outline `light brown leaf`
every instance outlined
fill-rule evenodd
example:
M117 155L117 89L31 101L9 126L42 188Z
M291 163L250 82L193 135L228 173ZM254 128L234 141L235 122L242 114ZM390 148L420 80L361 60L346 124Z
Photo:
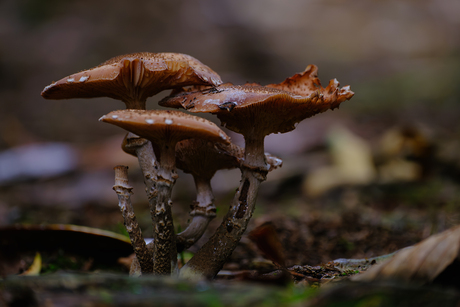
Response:
M397 253L394 257L383 263L374 267L362 274L351 278L356 281L393 280L410 283L421 284L426 284L431 282L437 277L451 264L459 257L460 245L460 225L438 234L434 235L415 245L409 248L404 249Z

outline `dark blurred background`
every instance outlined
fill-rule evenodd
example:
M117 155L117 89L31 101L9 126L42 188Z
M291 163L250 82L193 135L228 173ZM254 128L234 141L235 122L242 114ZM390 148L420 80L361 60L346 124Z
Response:
M460 123L460 2L456 0L397 0L382 1L298 0L284 1L262 0L133 1L107 0L1 0L0 5L0 225L22 222L33 223L74 223L115 230L122 221L116 205L112 168L119 163L129 165L135 192L134 198L139 212L146 212L142 183L136 160L119 150L123 134L119 128L98 122L99 117L115 109L124 108L122 102L103 98L85 100L47 101L40 96L41 90L52 82L78 71L93 67L116 55L134 52L178 52L192 55L220 74L224 82L242 83L246 82L277 83L313 64L319 66L319 77L325 86L331 78L337 78L342 85L350 85L356 96L343 103L339 110L330 111L302 122L294 132L267 136L266 150L284 159L283 168L272 173L260 193L260 204L255 215L263 219L267 213L278 213L300 219L315 215L311 212L328 214L351 210L360 214L359 218L398 228L403 217L410 219L423 237L459 222L459 209ZM189 175L182 174L175 191L175 213L182 227L186 226L188 205L195 195ZM237 171L220 172L213 181L218 204L225 204L231 198L240 178ZM157 108L157 101L168 93L164 92L148 100L147 108ZM146 229L151 228L148 215L139 213L141 223ZM241 145L241 137L231 134L235 141Z

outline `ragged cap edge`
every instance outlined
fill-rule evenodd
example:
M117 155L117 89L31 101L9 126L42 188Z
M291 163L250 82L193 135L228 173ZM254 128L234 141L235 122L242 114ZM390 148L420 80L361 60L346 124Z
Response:
M317 75L318 68L314 65L309 65L304 72L288 78L280 84L274 84L266 86L261 86L252 84L242 85L233 85L225 84L200 91L194 91L176 92L174 96L169 96L160 101L160 105L171 107L181 107L193 113L211 113L216 114L224 126L236 132L244 134L247 129L252 129L248 122L253 122L261 110L268 118L259 119L259 124L264 128L259 130L260 134L281 133L292 131L300 121L330 109L335 109L344 101L350 99L354 94L348 85L340 89L338 79L332 79L326 88L322 87Z

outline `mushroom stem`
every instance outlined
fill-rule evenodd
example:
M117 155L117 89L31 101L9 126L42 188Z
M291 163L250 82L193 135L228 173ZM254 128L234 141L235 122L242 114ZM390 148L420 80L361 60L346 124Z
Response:
M129 132L126 136L123 143L124 150L137 156L138 160L144 179L145 189L149 202L150 208L150 212L153 220L154 215L156 202L157 192L156 187L158 163L152 146L151 142L144 138L142 138L133 133Z
M134 89L132 85L127 85L130 95L134 95L134 99L130 97L129 99L122 99L126 106L126 109L136 109L145 110L146 108L146 99L138 99L137 100L136 95L140 95L136 92L138 92L138 89L135 88Z
M213 235L180 271L179 276L187 279L214 278L221 269L228 258L236 247L246 229L253 212L255 206L258 189L261 183L260 176L255 175L253 171L249 169L242 169L242 179L238 190L233 199L229 209L221 224Z
M259 169L264 171L268 169L265 158L264 147L264 141L265 135L260 136L256 135L252 130L251 132L244 134L245 144L244 162L244 166L253 169Z
M177 260L177 253L171 207L172 207L171 194L177 175L175 169L175 142L171 142L159 146L160 152L160 157L158 174L158 178L156 186L158 191L154 215L154 256L153 273L157 275L171 275L171 267L175 267Z
M125 227L128 233L135 253L140 265L142 273L151 273L153 270L153 264L151 260L152 258L147 248L140 228L134 213L130 198L132 192L132 188L128 183L128 167L119 165L114 168L115 172L115 184L113 188L117 194L119 202L119 206L124 220Z
M188 248L197 242L201 237L205 231L209 223L216 215L216 208L214 204L214 198L210 182L210 179L206 179L198 176L194 176L194 179L197 193L196 200L191 207L190 216L193 216L192 220L185 230L178 234L176 238L179 252L180 251Z
M155 230L155 210L157 202L157 198L158 192L156 187L158 163L151 142L144 138L142 138L133 133L129 132L125 137L123 144L123 150L137 156L140 167L143 175L145 188L149 204L149 208L153 226ZM146 254L148 254L150 266L148 271L144 271L144 267L139 263L142 273L153 273L153 267L154 255L151 249L147 249Z
M258 191L261 183L266 179L267 169L265 161L264 148L264 137L247 137L245 134L245 160L242 169L242 178L238 189L233 199L229 209L221 224L213 235L180 271L180 276L189 279L195 279L204 277L209 279L214 278L221 269L228 258L236 247L247 227L254 210Z

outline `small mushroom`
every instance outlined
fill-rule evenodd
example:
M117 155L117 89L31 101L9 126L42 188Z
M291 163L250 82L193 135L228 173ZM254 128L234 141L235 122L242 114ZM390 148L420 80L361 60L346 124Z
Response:
M179 105L191 112L207 112L216 114L224 126L233 131L243 134L245 141L245 152L242 173L242 180L228 213L214 235L210 239L194 256L181 271L181 276L190 277L200 275L210 278L214 277L222 267L228 257L233 251L245 230L254 209L257 193L260 183L264 180L269 169L264 154L264 139L266 135L273 133L284 133L295 129L296 124L304 119L327 110L337 108L341 102L351 98L354 94L347 85L339 90L339 82L335 79L331 80L326 88L322 87L317 76L317 67L310 64L303 73L290 78L278 85L262 86L251 84L239 86L225 84L203 91L178 93L162 100L159 105L168 106L175 106ZM214 253L212 263L207 257L215 249L218 254Z
M98 97L109 97L123 101L128 109L146 109L146 99L166 89L171 89L191 85L210 85L215 86L222 83L220 77L210 68L191 56L177 53L149 53L145 52L122 55L112 58L96 67L73 74L45 87L41 94L45 99L93 98Z
M188 248L201 238L209 223L215 216L216 208L214 204L214 198L210 182L216 171L223 169L229 169L238 167L241 165L244 155L244 149L234 144L230 144L214 143L200 139L189 139L179 142L176 146L176 166L185 172L192 174L195 182L197 196L191 207L190 217L192 215L192 220L185 230L176 235L177 250L180 251ZM282 160L265 152L266 159L271 171L282 165ZM137 157L137 152L132 150L127 138L125 137L122 148L127 153Z
M216 208L214 204L214 198L211 186L211 180L217 170L228 169L239 167L241 158L243 157L243 149L236 145L232 144L217 144L201 139L187 139L176 144L176 159L177 167L187 173L189 173L193 176L196 188L196 198L191 207L190 217L192 215L192 220L185 230L177 235L178 251L188 248L201 238L209 223L216 215Z
M178 141L191 138L201 138L212 142L229 143L229 137L213 123L204 119L177 111L139 110L121 110L110 112L99 120L116 125L126 130L149 140L154 144L157 153L159 153L157 177L157 200L154 215L154 255L155 259L153 273L163 275L171 273L171 255L176 255L175 237L171 211L171 191L177 177L175 169L175 147Z

